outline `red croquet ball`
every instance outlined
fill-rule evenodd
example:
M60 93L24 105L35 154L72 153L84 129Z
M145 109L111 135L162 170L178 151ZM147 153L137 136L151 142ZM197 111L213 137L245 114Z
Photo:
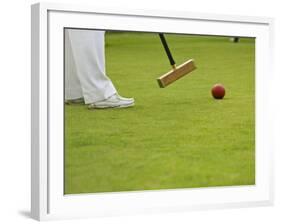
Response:
M211 91L214 98L217 99L223 99L223 98L225 95L225 89L223 85L221 84L216 84L212 87L212 91Z

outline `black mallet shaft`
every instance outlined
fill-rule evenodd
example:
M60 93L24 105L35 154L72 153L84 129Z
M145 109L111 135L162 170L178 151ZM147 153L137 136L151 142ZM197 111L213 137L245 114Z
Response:
M161 40L163 46L167 55L171 65L173 68L174 70L176 67L176 65L171 53L167 43L165 37L163 33L159 33L159 36Z

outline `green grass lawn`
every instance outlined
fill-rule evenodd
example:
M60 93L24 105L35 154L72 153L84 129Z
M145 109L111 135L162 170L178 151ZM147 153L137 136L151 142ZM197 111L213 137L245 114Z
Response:
M169 63L157 34L141 33L106 33L106 70L121 95L135 98L136 104L133 108L100 110L88 110L85 105L65 105L65 194L103 192L184 188L239 185L250 185L255 184L255 126L254 94L255 40L248 38L242 38L239 43L231 43L227 37L212 37L177 35L167 34L166 37L174 57L178 65L191 58L195 60L197 70L163 89L158 87L156 78L170 70ZM211 97L210 90L215 83L222 83L226 89L226 97L222 100L215 100Z

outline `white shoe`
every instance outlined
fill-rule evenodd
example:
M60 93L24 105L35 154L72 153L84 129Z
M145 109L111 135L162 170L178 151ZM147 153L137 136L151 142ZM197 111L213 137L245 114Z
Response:
M98 108L96 109L114 108L123 108L130 107L134 106L134 99L132 98L125 98L120 96L116 93L107 99L102 101L100 101L93 103L89 104L88 107L89 109L93 109Z

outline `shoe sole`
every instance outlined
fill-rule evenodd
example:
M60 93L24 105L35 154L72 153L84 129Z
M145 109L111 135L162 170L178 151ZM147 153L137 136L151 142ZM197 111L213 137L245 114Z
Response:
M134 103L130 103L132 104L127 104L112 106L100 106L92 105L88 106L88 109L115 109L122 108L126 108L134 106Z

